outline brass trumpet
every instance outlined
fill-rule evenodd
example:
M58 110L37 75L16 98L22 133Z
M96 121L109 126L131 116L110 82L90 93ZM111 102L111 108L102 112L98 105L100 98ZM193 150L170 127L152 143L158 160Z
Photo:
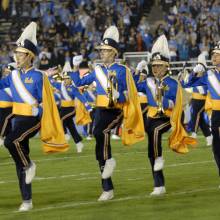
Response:
M62 68L59 64L57 68L56 74L55 74L51 77L58 82L61 82L65 80L66 79L70 79L70 77L67 72L62 72Z
M163 82L159 81L159 83L156 87L156 96L157 112L156 117L168 117L165 115L165 111L163 107L163 96L166 89L167 91L167 87Z
M115 90L118 91L118 84L116 76L116 72L114 71L109 71L108 74L108 79L107 84L108 82L107 89L107 96L109 100L108 108L109 107L111 108L114 107L115 103L117 102L113 94L114 89Z

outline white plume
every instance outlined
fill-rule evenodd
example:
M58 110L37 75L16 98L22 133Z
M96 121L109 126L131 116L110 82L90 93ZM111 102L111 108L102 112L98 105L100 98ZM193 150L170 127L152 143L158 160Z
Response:
M37 23L35 22L31 22L23 31L23 32L20 37L17 41L16 44L18 44L24 42L25 39L27 39L31 41L36 47L37 45L36 33L37 31Z
M167 39L165 35L162 35L159 37L158 38L154 44L152 48L151 54L153 55L153 54L158 52L159 53L163 56L169 59L170 57L168 43Z
M119 41L119 32L117 27L115 26L109 26L111 27L107 28L103 36L103 39L107 38L111 38L112 39L118 43Z
M206 58L206 52L205 51L201 53L198 57L198 63L200 63L204 65L206 67L207 67Z
M176 5L175 5L172 10L173 14L177 15L178 13L178 11Z

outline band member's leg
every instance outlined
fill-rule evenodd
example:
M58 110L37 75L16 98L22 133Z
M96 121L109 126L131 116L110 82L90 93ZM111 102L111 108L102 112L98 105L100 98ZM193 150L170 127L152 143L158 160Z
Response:
M63 123L63 127L68 129L70 132L73 139L76 144L82 141L82 137L79 134L75 126L75 124L73 120L73 119L75 115L75 109L73 108L61 108L61 119Z
M115 127L120 119L123 117L121 111L116 109L110 109L112 110L97 108L96 110L95 119L95 123L94 134L96 141L96 158L99 162L99 166L102 174L106 161L107 160L112 158L110 140L110 133L111 129ZM102 177L102 183L103 191L108 191L113 189L113 186L111 178L103 179Z
M155 159L162 156L162 149L161 144L162 138L162 134L169 130L171 126L170 125L169 118L165 118L157 119L148 118L147 124L148 142L148 155L152 169L152 173L154 181L154 187L164 186L164 178L162 170L158 171L154 171L154 167Z
M219 177L220 175L220 144L219 146L220 140L220 111L214 111L213 109L212 114L211 122L212 126L211 128L213 137L213 152L217 167L218 167Z
M18 116L14 118L14 125L13 129L10 133L10 134L6 136L5 141L5 145L6 147L9 151L12 156L13 160L15 161L17 174L19 182L19 186L21 191L21 195L24 202L25 201L31 200L32 195L31 188L31 184L26 184L25 178L26 178L25 170L31 165L31 162L29 156L29 139L32 137L39 131L40 127L40 123L38 118L36 117L35 117Z

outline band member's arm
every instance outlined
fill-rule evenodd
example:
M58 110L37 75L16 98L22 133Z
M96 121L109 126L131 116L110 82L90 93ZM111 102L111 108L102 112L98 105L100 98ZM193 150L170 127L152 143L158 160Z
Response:
M164 92L163 101L163 108L166 109L173 109L174 106L176 101L176 97L178 84L175 82L171 83L167 88L167 91Z
M4 89L5 88L10 87L10 75L9 75L1 79L0 80L0 89Z
M41 75L41 76L37 78L35 82L37 94L37 99L39 106L36 108L38 108L36 112L36 116L35 114L36 117L37 115L40 116L42 115L42 110L43 112L42 107L42 97L43 93L42 95L43 89L43 75Z
M128 99L128 93L127 95L128 91L127 89L126 74L127 74L126 71L128 70L124 69L124 71L121 71L118 75L117 82L118 80L117 84L118 82L118 90L117 88L118 95L117 102L119 103L123 103L127 101Z
M79 71L75 71L77 72L73 72L69 73L70 76L75 85L78 87L86 85L90 85L94 80L95 82L95 71L92 71L92 72L85 75L81 78L80 79L80 75Z
M207 72L206 72L200 77L198 77L196 72L192 71L192 72L189 77L188 82L184 82L184 80L181 80L181 84L183 88L186 88L200 86L207 86Z
M141 81L143 82L136 83L137 90L138 92L142 92L146 94L146 81Z

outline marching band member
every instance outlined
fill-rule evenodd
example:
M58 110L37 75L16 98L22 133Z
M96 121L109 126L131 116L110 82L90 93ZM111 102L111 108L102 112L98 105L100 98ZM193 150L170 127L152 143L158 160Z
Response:
M205 112L205 104L207 97L207 86L198 86L192 88L192 98L190 103L191 105L191 115L190 119L188 126L189 131L192 133L192 137L196 138L198 129L198 127L200 127L203 133L206 138L206 145L211 147L212 143L212 138L211 131L209 127L209 123L206 121L204 116ZM206 70L206 62L204 54L200 54L198 58L198 63L199 63L204 66L203 70L205 70L199 74L203 75ZM181 81L183 88L184 86L184 81ZM185 77L185 80L187 80L187 77Z
M11 120L13 116L12 112L12 108L13 104L11 91L9 88L5 88L5 89L0 90L0 146L3 145L4 141L4 139L3 138L10 132L11 128Z
M186 144L193 143L192 138L188 138L186 132L181 124L182 106L181 88L177 81L169 76L169 54L168 43L164 34L157 39L152 48L152 57L151 61L153 77L148 77L145 82L137 85L139 91L144 91L147 95L148 105L147 126L146 128L148 136L148 155L152 169L152 173L154 181L154 187L153 192L149 195L154 196L158 196L166 193L164 176L163 174L164 160L162 154L162 135L172 127L172 132L169 138L169 146L175 151L181 153L186 153L188 149Z
M94 122L95 113L96 107L95 109L96 95L96 86L94 84L96 83L94 83L88 86L84 86L83 91L83 95L86 99L92 108L92 111L90 112L91 120L93 120L89 124L84 126L85 131L86 130L87 135L86 139L89 140L91 140L93 136Z
M31 22L24 30L17 42L17 47L15 50L15 58L17 66L17 69L12 71L8 76L0 80L0 89L10 88L12 94L14 121L13 127L10 133L6 135L4 142L5 147L8 149L15 163L17 172L22 199L23 200L21 206L19 207L19 211L28 211L33 208L32 199L32 190L31 183L35 175L36 167L35 163L29 158L29 139L37 133L41 126L41 138L45 152L54 152L66 151L68 146L65 142L64 135L57 108L56 107L51 86L47 77L33 67L33 61L37 54L37 46L36 33L37 25L35 22Z
M54 82L53 85L56 89L60 91L61 97L60 115L63 125L64 128L69 130L70 133L76 145L77 151L79 153L81 153L84 146L82 142L82 138L79 134L75 126L74 119L75 115L76 117L76 124L84 125L85 124L89 123L91 120L89 114L92 110L91 106L89 104L84 96L80 93L79 89L74 86L73 86L71 78L68 76L68 72L72 71L72 69L69 62L67 60L63 68L62 74L62 78L63 78L61 82ZM86 110L87 114L85 112L84 116L83 114ZM84 108L82 107L85 106ZM84 117L86 118L81 118Z
M136 70L134 75L133 75L135 83L138 84L146 83L146 77L148 76L149 72L148 64L144 59L137 64ZM147 96L144 92L138 91L138 95L139 101L141 105L142 114L144 123L145 130L146 132L147 118L147 111L148 107L147 100ZM137 91L139 87L137 85Z
M1 90L0 91L0 146L3 145L4 141L4 137L10 132L11 128L11 120L13 116L12 111L13 102L12 98L12 94L10 88L6 88ZM15 63L10 63L5 69L3 73L3 77L7 76L15 67Z
M216 45L212 51L212 55L211 58L214 69L207 70L202 76L197 74L205 71L203 65L199 64L196 65L193 69L193 71L189 78L188 83L184 83L185 88L186 87L207 86L208 91L210 95L211 103L211 107L212 111L211 116L211 130L213 138L213 142L212 143L214 156L216 164L218 168L219 174L220 176L220 149L219 145L220 139L220 135L219 131L220 127L220 40Z
M115 59L118 53L119 33L117 27L111 26L105 31L101 45L96 48L99 49L101 58L103 63L102 65L97 65L92 72L80 78L78 69L81 59L77 56L73 58L74 72L70 75L77 87L78 86L89 85L95 81L96 83L96 91L97 93L96 104L95 123L94 134L96 141L96 158L98 161L101 173L102 188L103 192L97 201L104 201L112 199L114 197L113 190L113 185L111 177L116 166L116 161L112 156L110 140L110 135L111 129L113 129L121 119L123 117L123 123L122 140L125 145L131 144L144 139L144 133L143 118L142 120L140 105L137 99L137 91L130 71L126 66L116 63Z

